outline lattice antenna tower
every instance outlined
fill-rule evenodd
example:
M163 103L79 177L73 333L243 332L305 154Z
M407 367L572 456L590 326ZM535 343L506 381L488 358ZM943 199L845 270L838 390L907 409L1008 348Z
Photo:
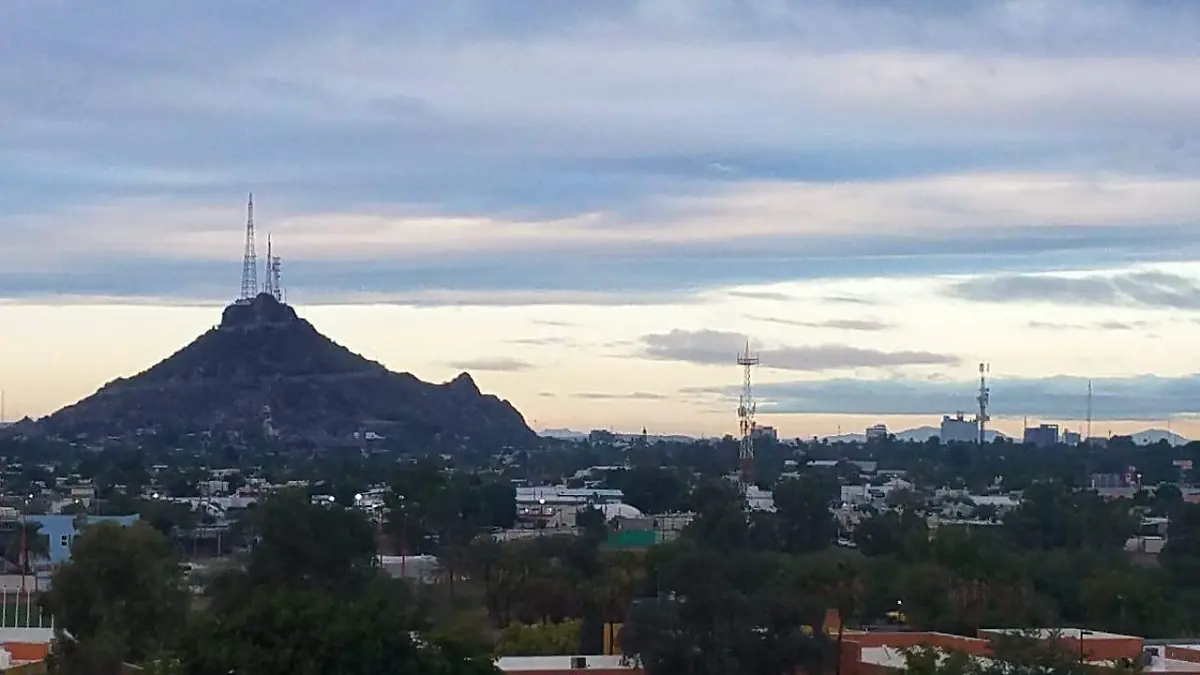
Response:
M281 262L281 258L273 254L272 239L270 234L268 234L268 241L266 262L267 262L264 280L263 292L273 297L276 301L283 302L282 289L280 280Z
M1087 395L1085 440L1092 438L1093 398L1093 393L1092 382L1089 378L1087 385Z
M254 212L253 196L251 192L248 199L246 231L240 300L247 301L251 300L257 296L259 287L258 278L258 270L255 241Z
M980 383L977 398L979 409L977 417L978 425L978 442L980 446L984 445L986 437L986 423L991 420L987 411L990 400L990 389L987 385L986 377L990 372L990 364L980 362L979 367Z
M263 285L262 292L275 297L274 282L274 276L272 266L273 255L272 254L272 241L271 234L268 233L267 249L266 256L266 273L263 280Z
M281 284L281 259L278 255L270 258L270 274L272 278L272 295L280 303L284 302L283 288Z
M737 364L743 368L743 383L742 390L739 400L738 413L741 438L739 452L739 487L744 494L749 486L753 482L754 468L754 459L753 436L755 428L755 419L756 405L753 398L752 385L752 373L753 367L759 364L759 358L757 354L751 354L748 338L745 351L737 357Z

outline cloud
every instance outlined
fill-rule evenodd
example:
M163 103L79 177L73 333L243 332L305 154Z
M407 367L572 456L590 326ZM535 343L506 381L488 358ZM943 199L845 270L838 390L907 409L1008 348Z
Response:
M842 295L838 296L825 296L822 300L827 303L840 304L869 305L879 304L876 301L866 298Z
M922 351L884 351L837 345L818 346L781 346L759 351L761 367L772 369L813 372L859 368L880 368L909 365L946 365L958 363L959 359L953 356ZM736 362L737 354L744 349L746 337L736 333L711 330L686 330L676 329L666 333L642 335L641 342L643 353L650 358L680 361L704 365L729 365Z
M761 414L803 413L885 415L938 415L975 410L976 382L903 379L873 381L867 380L830 379L813 381L771 382L757 384L755 388ZM1200 398L1200 374L1177 377L1142 375L1093 379L1093 419L1163 420L1170 416L1200 412L1196 403ZM1053 376L1042 378L992 378L990 413L996 416L1054 420L1084 420L1087 412L1087 378L1072 376ZM738 388L723 387L693 388L689 393L736 399Z
M1156 322L1143 320L1125 321L1107 320L1093 323L1081 324L1076 324L1034 320L1027 323L1028 327L1041 330L1123 331L1140 330L1156 326Z
M480 0L409 3L364 0L349 8L308 0L260 5L214 0L165 14L135 0L112 0L97 8L70 1L6 8L0 38L0 177L10 188L0 202L0 296L165 294L195 299L198 286L229 284L218 263L237 269L244 192L260 196L260 229L275 231L297 293L350 298L365 284L373 294L477 290L532 291L565 272L538 269L554 262L594 283L603 278L621 295L799 278L1057 269L1125 256L1145 261L1197 254L1200 171L1195 10L1188 3L1064 0L1052 4L963 2L952 8L871 2L533 1L499 11ZM389 262L444 278L417 288L403 273L370 283L360 268ZM145 272L177 265L212 268L204 283ZM537 278L523 287L510 279L523 273Z
M509 357L481 357L481 358L458 361L447 364L456 369L466 371L486 371L517 372L531 369L535 367L532 363Z
M544 337L520 338L506 341L511 344L515 344L531 346L577 346L578 342L573 338L562 336L548 336Z
M953 283L946 289L949 295L967 300L1006 303L1040 303L1183 309L1188 310L1200 308L1200 285L1195 280L1175 274L1155 271L1140 271L1105 276L1099 275L1077 276L1025 275L1005 275L970 279Z
M668 400L668 395L652 392L636 391L629 393L580 392L568 394L569 397L590 400Z
M754 320L802 327L821 328L851 331L865 331L869 332L882 331L892 328L893 324L881 321L869 319L838 319L816 322L801 321L775 317L753 317Z

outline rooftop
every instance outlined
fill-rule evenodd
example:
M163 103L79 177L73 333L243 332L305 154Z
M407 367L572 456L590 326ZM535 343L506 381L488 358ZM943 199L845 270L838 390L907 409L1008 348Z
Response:
M509 672L534 671L561 671L573 669L573 660L577 658L586 658L586 669L622 669L635 670L634 665L626 661L626 657L619 655L588 655L584 656L518 656L500 657L496 662L497 667L502 671Z

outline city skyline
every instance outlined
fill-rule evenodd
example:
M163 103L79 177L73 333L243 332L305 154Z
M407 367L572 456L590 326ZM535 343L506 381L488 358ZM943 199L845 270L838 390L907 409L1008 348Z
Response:
M82 2L12 2L0 9L0 227L0 376L8 417L45 414L166 357L218 321L220 307L236 298L246 192L255 192L260 247L270 231L291 303L322 332L365 356L435 382L469 370L483 390L511 400L534 426L736 435L737 353L747 336L763 358L755 376L760 421L790 436L824 435L882 422L895 429L935 424L943 414L974 411L976 363L992 363L994 427L1013 435L1024 417L1082 429L1088 378L1094 382L1094 431L1157 427L1200 438L1200 377L1191 354L1200 336L1200 67L1200 8L1186 2L855 2L585 1L567 5L532 0L504 5L456 0L416 8L365 0L343 8L307 0L257 7L221 0L162 13L120 0L81 12Z

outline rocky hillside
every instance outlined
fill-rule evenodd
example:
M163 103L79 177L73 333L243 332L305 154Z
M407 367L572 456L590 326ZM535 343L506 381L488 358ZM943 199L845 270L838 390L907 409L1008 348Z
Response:
M481 393L466 372L443 384L428 384L407 373L396 373L333 342L270 295L262 294L252 301L225 308L220 326L210 330L170 357L135 376L109 382L95 394L40 421L44 430L62 434L123 435L146 429L184 433L268 429L282 437L322 440L347 439L360 430L371 430L396 444L453 447L493 447L528 444L536 438L519 412L509 402Z

